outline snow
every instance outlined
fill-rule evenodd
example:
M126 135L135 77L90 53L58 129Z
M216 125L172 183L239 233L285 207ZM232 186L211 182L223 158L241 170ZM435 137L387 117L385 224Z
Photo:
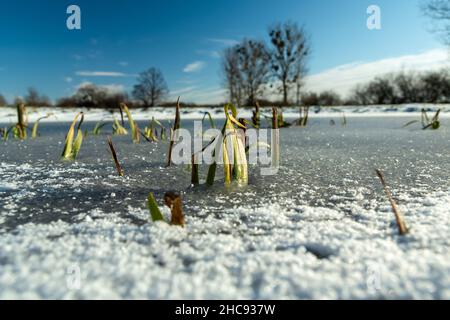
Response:
M316 113L320 109L313 107L310 110L310 115L317 117L341 116L343 110L347 117L388 116L419 116L422 108L432 111L442 108L441 117L450 117L450 105L443 105L411 104L409 105L387 106L347 106L327 108L322 108ZM84 111L86 121L111 121L114 117L108 110L102 109L97 109L75 108L74 109L47 107L41 107L39 108L27 108L29 121L33 122L37 119L50 113L54 114L48 118L40 120L42 123L49 122L71 122L79 111ZM174 108L155 107L147 109L135 109L131 110L132 115L134 120L149 120L153 117L159 120L174 120ZM214 119L223 119L225 116L222 108L181 108L181 115L182 119L202 119L206 111L210 112ZM17 119L16 109L9 107L2 107L0 110L0 123L15 123ZM298 118L299 112L298 108L294 107L285 107L282 114L287 118ZM250 118L252 115L252 108L241 109L239 115L245 118ZM270 108L261 108L261 113L271 117L271 112ZM120 118L120 114L117 110L114 114L115 118Z
M392 299L450 299L450 222L450 191L427 195L425 207L422 201L411 199L401 208L412 232L405 237L398 237L392 215L387 204L385 210L375 211L353 206L350 214L333 209L303 206L288 208L275 204L253 208L241 207L223 210L220 220L207 213L208 208L196 215L187 214L187 223L185 228L150 222L139 226L131 224L114 212L105 212L97 209L86 213L85 218L76 223L57 221L46 224L29 223L18 227L15 232L0 234L0 299L28 298L65 299L91 298L102 299L134 298L169 299L353 299L373 298ZM128 214L148 221L148 212L143 208L130 207ZM73 270L80 271L79 287L73 285ZM355 221L351 216L355 214L362 218Z
M59 161L66 128L47 126L41 138L19 142L13 139L0 143L0 299L240 299L450 299L450 206L448 136L447 120L438 131L424 131L413 128L400 130L403 118L376 120L368 110L369 120L350 121L346 128L330 127L325 119L308 128L292 128L282 131L282 142L291 147L282 147L283 162L277 177L260 177L251 172L249 185L243 192L226 190L219 185L207 191L187 189L191 173L179 167L164 168L166 143L133 145L129 136L113 138L126 174L124 178L117 177L103 136L88 136L82 146L79 159L72 164ZM186 228L151 222L144 202L149 191L155 192L158 202L162 205L162 193L170 188L182 191ZM399 236L392 211L379 183L373 175L374 166L383 168L410 231L405 237ZM93 110L88 116L100 119L107 113ZM71 119L70 112L58 114L58 120ZM170 210L161 206L163 215L168 219ZM173 108L166 113L173 119ZM191 116L203 115L198 109ZM242 194L247 201L238 201Z

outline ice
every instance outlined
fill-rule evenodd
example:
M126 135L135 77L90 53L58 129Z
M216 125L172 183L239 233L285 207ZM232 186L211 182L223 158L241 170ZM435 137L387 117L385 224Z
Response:
M224 188L220 168L215 188L190 188L190 172L181 166L165 167L168 142L132 144L129 136L113 137L119 158L125 171L125 178L118 177L106 145L107 128L98 136L87 136L75 163L66 163L59 160L68 123L42 123L42 136L35 140L0 142L0 299L23 298L99 299L103 298L204 299L335 299L394 299L399 298L450 299L450 160L448 145L450 133L445 118L438 131L424 131L419 128L401 129L401 125L417 115L388 117L368 115L366 111L353 119L349 117L347 127L329 126L329 118L313 115L307 128L281 129L281 166L277 176L261 176L257 166L251 167L249 185L244 188ZM151 222L145 204L148 193L153 192L167 220L171 213L162 203L164 192L173 189L181 193L186 220L186 228ZM393 213L374 172L374 168L382 168L410 231L408 235L399 237ZM85 125L91 129L95 123L87 121ZM203 179L207 169L202 166L201 174Z
M188 215L186 228L172 227L164 223L147 223L137 227L113 213L94 219L85 219L75 224L59 221L43 224L30 223L18 227L15 233L2 234L1 241L0 298L178 298L196 299L201 298L381 298L385 299L402 298L449 299L450 271L449 209L447 205L450 195L430 195L437 204L425 211L415 206L405 206L409 216L418 216L415 220L409 219L413 232L405 238L397 236L394 228L375 227L365 222L356 223L350 217L330 221L330 216L339 216L319 208L299 208L302 212L315 211L315 221L299 212L297 222L291 219L292 212L278 208L274 213L274 207L261 207L257 209L224 210L223 219L204 218ZM73 265L78 266L81 273L79 289L68 288L67 282L73 276L66 271ZM234 218L243 213L258 224L265 232L256 232L255 225L242 223L236 226ZM140 209L130 209L129 214L143 214ZM391 218L387 213L381 215L386 222ZM377 212L366 212L372 216L375 221Z

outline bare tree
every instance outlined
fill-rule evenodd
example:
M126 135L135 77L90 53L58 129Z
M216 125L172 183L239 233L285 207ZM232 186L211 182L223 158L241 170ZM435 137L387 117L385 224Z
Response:
M283 95L283 103L288 106L289 90L293 84L297 84L298 96L303 78L306 72L306 59L309 53L309 45L305 30L299 27L296 23L291 22L287 22L283 24L277 23L269 29L269 34L272 46L271 55L271 66L274 77L281 82L281 91Z
M49 106L51 105L50 100L47 96L43 95L40 95L38 91L35 88L31 87L27 89L27 94L25 97L25 104L29 106L36 106L34 107L43 106Z
M443 35L444 40L448 45L450 42L450 2L447 0L430 0L422 3L422 9L426 15L432 19L435 23L435 31Z
M295 69L296 74L294 78L294 82L296 98L296 103L298 106L301 102L301 91L304 84L304 76L307 74L308 70L306 66L307 65L302 62L304 61L299 61L296 66Z
M225 86L228 91L229 97L230 102L235 103L238 107L244 103L243 98L243 90L242 79L240 78L239 61L239 55L235 47L230 48L226 48L223 53L222 70L224 77Z
M7 104L7 102L3 95L0 94L0 106L6 106Z
M142 101L145 107L155 106L166 96L168 92L168 88L162 72L158 69L152 67L145 71L139 74L138 80L138 84L134 86L132 94L135 99Z
M230 49L234 51L232 54L236 56L237 67L230 70L231 74L229 75L239 80L238 90L242 90L243 95L245 98L245 103L248 105L255 105L259 97L264 90L264 86L267 82L269 75L270 68L269 64L270 58L265 45L263 42L259 41L245 39L240 43Z

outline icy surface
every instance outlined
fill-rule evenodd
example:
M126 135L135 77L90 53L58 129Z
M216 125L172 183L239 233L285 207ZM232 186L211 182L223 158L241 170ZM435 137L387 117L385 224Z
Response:
M353 106L331 107L310 107L310 114L316 117L328 117L339 116L344 112L347 117L388 116L419 116L422 109L432 112L438 109L442 109L441 117L450 117L450 105L408 104L410 105L382 106ZM48 118L42 119L41 122L51 122L72 121L78 112L82 111L85 113L87 121L112 121L114 117L119 119L120 115L117 109L114 111L101 109L40 107L36 108L31 107L27 108L29 122L34 122L35 120L48 114L53 114ZM173 120L174 116L174 107L155 107L147 109L131 109L134 120L148 120L152 117L161 120ZM206 111L210 112L214 118L225 118L223 108L197 108L183 108L181 114L182 119L201 119ZM10 107L0 107L0 123L7 123L11 124L17 122L17 117L16 108ZM283 112L285 117L299 117L299 109L296 107L284 107ZM240 117L249 118L252 116L252 108L240 109ZM266 107L262 107L261 111L263 115L271 116L271 108Z
M422 131L416 125L402 130L401 125L415 117L361 117L349 120L347 127L341 127L339 113L333 118L337 125L329 126L330 118L313 116L309 127L283 129L281 133L282 147L282 165L277 176L261 176L258 167L251 167L249 187L225 189L220 174L214 188L190 188L190 171L183 167L164 168L168 142L132 144L130 136L113 138L125 175L124 179L117 176L106 145L107 126L99 136L87 135L77 162L66 163L59 160L68 123L43 123L37 140L0 142L0 299L21 298L182 298L329 299L364 298L387 299L403 298L450 299L450 177L449 128L445 121L438 131ZM164 192L173 189L182 193L186 218L186 228L150 222L144 199L152 191L161 205ZM383 169L411 232L405 237L398 236L393 215L374 172L374 167ZM85 126L91 130L95 123L87 122ZM162 212L168 217L169 213L165 207ZM203 179L207 168L202 168Z

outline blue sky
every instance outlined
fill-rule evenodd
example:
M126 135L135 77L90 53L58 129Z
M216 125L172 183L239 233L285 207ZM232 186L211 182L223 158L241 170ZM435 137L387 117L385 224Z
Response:
M274 22L292 20L304 25L310 35L313 52L309 62L310 76L307 85L311 90L335 89L344 95L354 83L367 80L378 73L402 68L423 69L436 68L446 64L446 52L436 36L429 32L429 21L421 15L419 0L215 0L91 1L80 0L64 1L44 0L36 1L17 0L13 2L2 1L0 5L0 92L11 100L15 96L24 96L27 87L33 86L53 99L73 93L79 85L89 82L107 86L112 90L131 90L139 72L151 66L162 69L173 97L179 94L186 100L203 103L224 100L220 70L220 53L227 46L246 37L267 40L267 27ZM66 27L66 8L71 4L80 5L82 30L69 31ZM371 30L366 28L367 6L375 4L381 8L382 30ZM342 80L341 86L335 84Z

